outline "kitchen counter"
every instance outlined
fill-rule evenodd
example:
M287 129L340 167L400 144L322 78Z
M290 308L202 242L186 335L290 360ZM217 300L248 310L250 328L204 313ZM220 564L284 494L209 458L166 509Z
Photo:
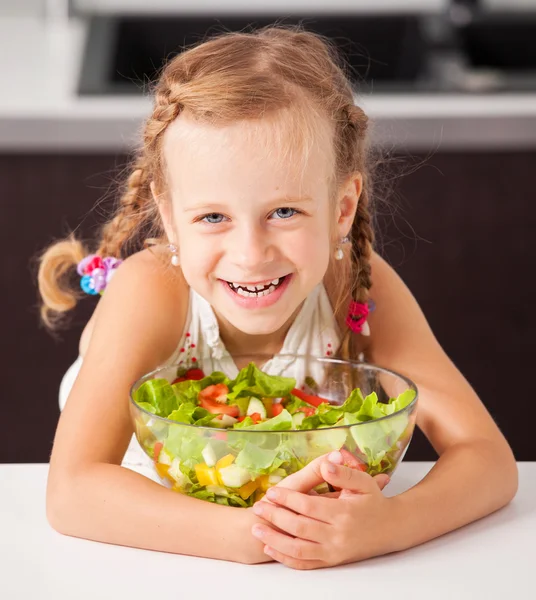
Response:
M79 18L38 20L27 17L0 18L0 37L4 51L0 55L0 152L32 151L39 152L99 152L124 151L137 141L143 120L149 114L151 103L149 98L124 96L80 97L77 93L78 79L87 30L87 24ZM536 93L515 94L374 94L355 98L374 121L373 141L387 147L423 151L462 149L536 148Z
M519 462L520 486L516 498L505 508L468 526L410 550L340 567L306 572L294 571L276 563L252 566L117 546L60 535L49 526L45 516L45 493L48 464L0 465L0 528L3 542L0 547L1 596L7 600L25 600L39 597L70 600L146 599L159 597L235 599L246 593L256 600L298 598L310 600L332 597L385 598L420 600L471 600L533 597L533 563L536 534L536 462ZM411 487L423 478L434 464L429 462L405 462L399 467L386 491L386 495L395 495Z

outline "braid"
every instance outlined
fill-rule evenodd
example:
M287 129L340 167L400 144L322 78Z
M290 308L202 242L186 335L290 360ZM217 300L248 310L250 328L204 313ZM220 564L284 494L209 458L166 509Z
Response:
M365 158L366 154L363 147L368 123L368 119L360 107L350 103L342 107L342 139L341 156L342 166L354 165L356 171L360 172L363 179L362 189L351 231L350 237L352 244L351 262L349 272L350 294L346 305L345 316L347 313L349 303L353 301L367 303L370 289L372 285L370 261L375 239L371 216L369 209L372 195L371 182L365 164ZM355 359L359 354L359 338L347 327L340 348L340 355L347 359Z
M364 186L358 205L352 229L351 238L354 241L353 264L355 271L352 278L352 284L351 294L353 299L359 302L366 302L368 299L368 293L372 285L370 261L375 238L368 206L369 200L367 187Z
M370 260L374 242L374 233L371 223L368 205L369 197L366 187L364 187L359 202L351 233L351 238L353 249L351 256L350 287L350 296L348 304L353 301L367 303L369 296L369 291L372 285ZM359 353L359 338L347 327L341 344L340 351L341 356L346 359L355 359Z
M136 160L132 171L126 183L126 190L120 200L119 207L114 217L102 228L102 240L96 253L102 256L124 256L126 253L124 248L134 232L139 226L143 218L143 211L148 208L150 191L148 179L143 157Z
M134 233L139 233L144 223L151 223L151 235L156 238L162 236L163 230L159 213L151 197L149 174L158 172L157 165L151 165L145 157L149 155L160 157L160 152L155 151L151 152L159 144L167 127L179 114L182 106L178 100L174 99L171 90L164 87L164 91L157 90L155 96L155 106L152 114L146 122L143 138L146 151L138 156L126 184L126 190L121 199L118 211L113 219L103 228L102 241L97 253L101 255L118 256L130 253L127 245Z

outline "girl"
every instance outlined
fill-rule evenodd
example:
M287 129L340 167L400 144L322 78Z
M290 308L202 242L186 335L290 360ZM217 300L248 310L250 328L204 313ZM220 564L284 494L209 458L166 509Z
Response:
M39 276L44 321L50 325L76 302L74 293L59 285L76 262L82 275L92 260L97 270L82 279L83 288L93 294L107 288L81 338L80 355L61 388L68 400L59 421L51 458L47 494L47 513L50 524L61 533L124 545L251 563L273 559L291 567L307 569L356 561L414 546L489 514L510 502L517 490L517 467L509 446L475 392L440 347L414 297L391 267L375 252L371 215L371 186L366 147L367 117L354 103L351 86L329 43L320 37L296 28L270 27L251 33L226 33L181 53L166 65L156 86L153 111L144 126L143 141L115 216L105 227L94 258L73 238L54 245L43 254ZM132 440L127 396L132 382L157 366L178 361L187 345L191 361L208 356L220 361L223 370L242 368L247 360L234 357L259 353L335 353L388 367L413 379L421 392L417 423L441 457L427 477L408 492L389 499L380 492L387 480L343 467L339 453L318 459L285 481L251 511L222 506L174 493L141 474L140 449ZM324 498L308 492L323 480L343 491ZM374 298L376 310L369 314L369 296ZM149 237L153 247L140 249Z

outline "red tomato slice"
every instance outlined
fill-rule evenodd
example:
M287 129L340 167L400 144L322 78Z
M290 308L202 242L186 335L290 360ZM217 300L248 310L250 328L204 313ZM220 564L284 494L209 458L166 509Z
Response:
M260 414L258 413L254 413L250 415L251 419L253 420L255 424L262 420L262 418Z
M342 454L344 464L350 468L354 468L361 471L366 471L367 467L364 463L361 462L353 455L346 449L341 449L338 451Z
M279 415L283 410L284 408L282 404L280 403L274 403L272 407L272 413L273 417L275 417Z
M237 405L233 405L231 406L217 402L209 398L200 397L200 406L205 409L211 413L216 414L224 414L237 418L239 415L239 409Z
M159 455L163 447L163 443L161 442L156 442L154 446L153 456L155 461L158 461Z
M185 376L186 379L191 380L200 380L204 378L205 377L204 373L201 369L197 368L192 368L187 371L187 372Z
M305 417L312 416L315 412L315 408L311 407L299 407L297 410L297 412L302 412L307 416Z
M176 383L182 382L187 380L186 377L177 377L172 383L172 385Z
M211 385L205 388L199 392L199 398L202 399L204 398L218 402L222 404L225 404L227 400L226 395L229 391L228 387L224 384L220 383L219 384Z
M313 395L309 395L301 390L294 388L291 393L299 398L304 401L316 407L323 403L329 403L329 400Z

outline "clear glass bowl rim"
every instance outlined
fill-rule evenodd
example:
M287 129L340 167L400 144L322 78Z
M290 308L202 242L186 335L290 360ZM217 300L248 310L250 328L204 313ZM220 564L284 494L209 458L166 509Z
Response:
M134 401L133 394L137 385L141 385L142 380L148 380L158 373L174 368L178 368L179 365L173 364L162 366L142 376L133 383L129 392L129 399L133 406L138 410L152 418L165 423L213 432L224 432L231 431L237 433L258 434L305 434L317 431L325 431L356 427L388 420L405 412L409 412L418 401L419 393L416 384L406 376L386 368L371 363L328 357L318 357L287 353L283 354L267 355L259 354L245 355L245 357L271 359L275 357L286 357L299 358L329 363L349 365L360 369L378 371L394 376L405 381L409 388L415 391L415 397L409 405L402 409L384 417L348 425L341 425L308 430L262 430L240 429L200 426L176 421L161 417L142 408ZM199 361L200 362L212 360L210 357ZM237 354L233 359L244 357Z

